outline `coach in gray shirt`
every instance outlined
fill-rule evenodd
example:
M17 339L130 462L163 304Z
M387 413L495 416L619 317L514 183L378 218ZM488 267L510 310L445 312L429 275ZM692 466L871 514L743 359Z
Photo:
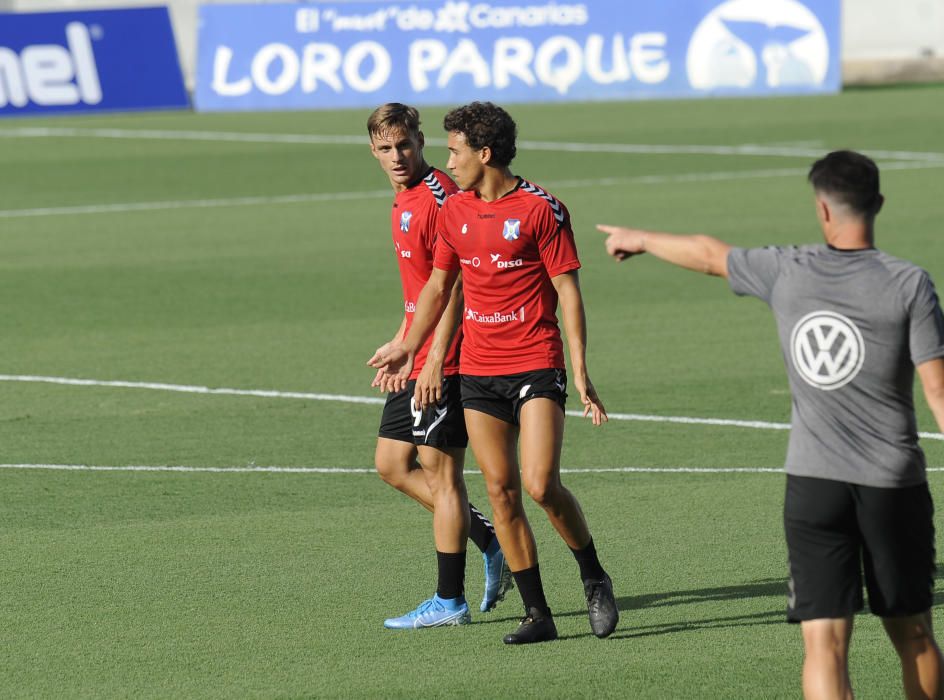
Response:
M935 564L933 506L927 484L925 459L918 442L912 392L915 367L940 430L944 430L944 320L933 285L926 271L874 248L874 221L883 203L876 164L861 154L839 150L814 163L809 174L825 245L739 249L707 236L682 236L610 226L597 226L607 234L606 252L620 260L645 252L682 267L727 278L735 294L757 296L769 305L775 316L792 395L792 425L786 462L787 477L784 516L789 562L788 620L800 623L805 646L803 689L806 698L852 698L847 655L855 613L863 607L863 571L871 611L880 617L901 661L907 698L942 697L942 658L930 626Z

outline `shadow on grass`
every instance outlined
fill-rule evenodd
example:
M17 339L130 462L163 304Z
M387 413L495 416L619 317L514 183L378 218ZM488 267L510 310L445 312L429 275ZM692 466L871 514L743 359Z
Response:
M736 585L617 597L617 605L622 614L620 624L610 639L626 639L660 635L697 630L779 624L785 621L787 578L774 578ZM640 626L633 624L626 613L647 608L657 608L699 603L772 597L776 599L775 607L766 611L754 613L678 621ZM556 614L555 617L586 616L586 609ZM590 638L593 634L588 634L562 636L561 639Z
M711 601L738 600L752 598L778 596L785 599L787 592L787 578L770 578L742 584L671 592L664 592L631 596L622 596L617 598L617 606L622 611L644 608L661 607Z
M617 606L622 613L648 608L655 608L694 603L769 597L776 599L776 608L755 613L688 620L641 626L632 624L624 614L621 619L620 625L610 639L628 639L699 630L781 624L786 623L787 578L771 578L735 585L691 590L617 597ZM944 604L944 591L936 591L933 598L933 605ZM585 609L556 615L557 617L576 616L586 616ZM944 564L938 563L935 578L939 580L944 579ZM588 633L580 635L569 635L560 639L575 639L593 637ZM868 614L867 604L861 614Z
M784 579L767 579L747 584L710 588L617 597L617 606L620 611L628 611L641 609L722 600L733 600L772 596L786 596L788 580ZM504 601L500 609L489 613L489 622L502 621L519 618L507 616L513 607L506 607L510 601ZM554 617L586 616L586 610L556 613ZM618 592L619 581L616 586Z
M642 626L633 624L622 616L616 631L607 639L631 639L700 630L780 624L786 624L783 610L778 610L742 615L718 617L709 619L691 620ZM593 638L592 633L561 636L562 640L570 639ZM587 615L584 610L582 614Z
M771 578L735 585L617 597L617 607L623 614L618 628L610 639L628 639L698 630L780 624L786 624L787 578ZM637 610L707 602L743 600L754 598L775 598L770 610L755 613L698 619L641 626L633 625L625 614ZM479 616L475 622L496 623L513 623L521 619L516 615L508 616L513 608L506 599L500 611L492 611L488 617ZM585 609L554 613L555 618L570 617L584 617L587 613ZM933 599L934 606L944 603L944 590L935 592ZM587 638L594 636L589 632L585 634L560 636L560 640ZM935 578L939 580L944 579L944 563L938 563Z

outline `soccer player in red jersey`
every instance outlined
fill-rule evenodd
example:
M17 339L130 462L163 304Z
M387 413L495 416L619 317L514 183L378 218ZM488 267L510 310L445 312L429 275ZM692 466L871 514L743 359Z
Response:
M433 270L418 299L413 324L403 339L378 349L368 364L402 377L408 375L415 356L446 308L455 279L462 273L465 308L460 366L463 405L471 445L484 476L493 510L493 523L527 610L517 630L504 637L505 643L516 644L554 640L558 635L542 586L535 542L521 499L522 486L541 507L578 561L593 632L601 638L613 633L619 617L610 578L600 564L581 506L560 481L560 458L563 435L566 380L563 346L556 313L559 303L567 335L575 385L586 415L598 426L608 418L589 378L585 362L586 324L577 271L580 266L568 212L561 202L536 185L512 174L509 166L516 153L516 125L506 111L493 104L476 102L451 111L444 120L450 154L447 166L463 192L448 199L440 212ZM436 399L427 387L417 387L415 398L420 406ZM520 442L520 473L517 452Z
M483 553L486 573L485 593L479 610L490 611L513 583L491 523L468 502L462 473L467 436L459 394L459 349L461 333L456 332L462 305L458 283L451 290L452 300L434 334L417 350L414 368L407 378L398 379L379 370L372 384L390 392L383 412L375 454L375 466L383 479L433 512L433 525L439 575L436 595L411 612L385 621L386 628L407 629L465 623L471 620L464 595L466 537L470 537ZM400 340L410 327L417 297L430 274L433 259L434 227L441 205L459 189L446 174L427 165L423 155L424 140L417 109L391 102L374 110L367 123L372 153L388 177L395 194L391 218L393 243L403 286L405 315L394 340ZM425 410L416 406L412 399L416 385L432 398Z

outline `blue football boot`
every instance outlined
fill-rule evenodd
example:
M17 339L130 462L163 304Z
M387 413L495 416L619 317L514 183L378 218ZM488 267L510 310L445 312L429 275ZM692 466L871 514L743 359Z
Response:
M485 573L485 591L480 607L480 612L488 612L496 606L514 586L514 579L503 554L496 536L483 554Z
M468 606L464 597L452 599L442 599L437 594L430 599L426 600L415 609L400 617L386 619L383 626L389 629L418 629L432 627L469 624L471 620Z

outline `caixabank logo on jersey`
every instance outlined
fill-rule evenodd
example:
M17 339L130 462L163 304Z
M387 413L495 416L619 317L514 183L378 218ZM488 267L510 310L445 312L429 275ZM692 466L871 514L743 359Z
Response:
M188 106L167 8L130 9L59 13L0 14L0 116L27 113L167 108Z
M586 2L499 0L418 0L408 3L347 3L231 5L207 4L200 7L196 107L202 110L371 106L389 100L426 104L450 104L485 98L499 102L698 96L708 94L752 95L836 91L839 87L839 0L662 0L657 3L628 3L621 0L590 0Z

